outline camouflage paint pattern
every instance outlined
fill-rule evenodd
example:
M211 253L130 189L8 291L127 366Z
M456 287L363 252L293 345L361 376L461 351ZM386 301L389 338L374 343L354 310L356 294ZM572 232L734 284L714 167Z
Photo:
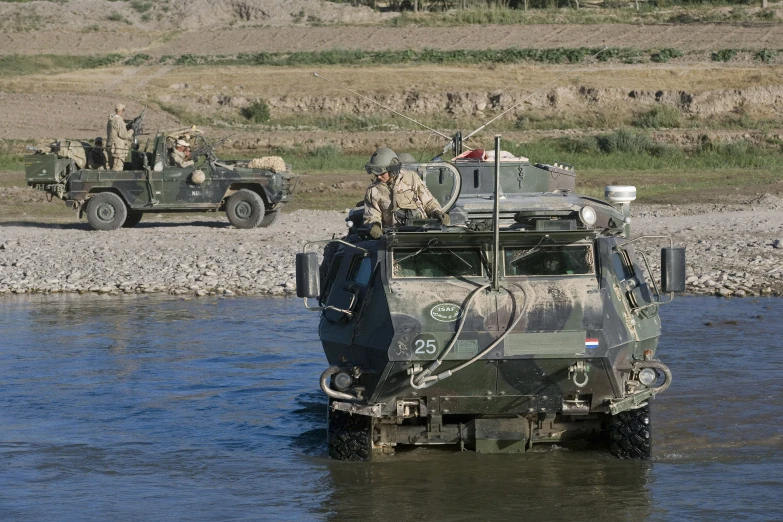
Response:
M611 410L633 407L619 401L635 392L633 362L654 357L661 329L656 302L632 245L623 245L629 228L622 211L604 201L573 194L574 174L569 168L509 161L501 167L501 187L505 197L500 206L501 288L495 293L488 288L493 260L493 232L470 225L491 218L492 201L487 198L492 172L485 161L459 164L463 190L450 212L452 220L469 224L466 228L395 227L378 240L368 240L359 229L359 220L353 213L348 219L353 226L334 257L318 298L324 308L318 330L329 364L360 374L353 382L361 391L362 401L332 402L332 407L376 417L374 444L424 444L464 442L462 423L469 423L474 447L483 452L503 449L481 441L485 430L487 440L507 439L509 451L522 451L534 442L549 442L600 431ZM586 252L581 269L554 273L504 273L519 251L521 260L540 251L557 252ZM410 375L430 366L455 336L463 318L464 322L456 343L433 374L444 374L476 357L498 339L497 345L475 362L423 389L413 388ZM442 273L437 266L409 270L412 257L430 255L452 259L457 272ZM579 210L588 205L596 211L595 225L581 224ZM509 417L507 425L497 424L497 416Z

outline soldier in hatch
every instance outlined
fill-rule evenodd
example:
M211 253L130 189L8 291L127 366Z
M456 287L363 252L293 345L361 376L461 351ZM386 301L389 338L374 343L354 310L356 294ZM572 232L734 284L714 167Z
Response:
M449 216L442 212L440 206L427 187L416 173L401 168L401 163L395 152L388 148L383 147L376 150L365 167L368 173L375 176L375 181L367 190L364 201L364 223L370 226L370 236L376 239L381 236L383 228L395 225L400 213L416 218L433 217L439 219L443 225L450 225Z
M106 151L103 146L103 138L99 136L95 138L93 147L91 148L87 158L88 164L88 168L93 169L107 169L109 162Z
M109 160L109 167L114 171L122 171L124 167L124 162L130 148L130 142L133 136L133 129L127 129L127 125L123 117L125 110L125 105L119 102L115 107L115 113L109 117L107 124L107 145Z
M179 167L188 167L194 165L194 162L189 157L190 146L189 143L182 139L178 139L175 144L175 147L170 154L170 161L172 165Z

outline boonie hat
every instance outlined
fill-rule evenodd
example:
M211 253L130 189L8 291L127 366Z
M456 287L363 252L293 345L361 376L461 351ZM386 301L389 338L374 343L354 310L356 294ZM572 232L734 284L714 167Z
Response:
M190 147L190 144L184 140L180 139L179 138L176 142L176 146Z
M115 106L115 111L121 111L125 109L126 108L124 104L120 103L117 103Z

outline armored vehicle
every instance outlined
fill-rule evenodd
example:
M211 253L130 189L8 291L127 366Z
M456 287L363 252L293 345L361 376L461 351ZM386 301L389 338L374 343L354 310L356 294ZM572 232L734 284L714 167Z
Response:
M269 162L262 161L222 160L217 158L214 151L218 143L210 144L197 129L189 128L166 132L159 132L141 148L137 142L130 152L122 172L93 167L87 159L92 150L90 143L70 141L56 141L49 152L41 150L25 157L26 181L28 185L60 199L77 212L80 220L85 213L91 226L97 230L113 230L123 227L133 227L140 222L144 213L225 211L230 222L238 228L266 227L275 222L283 204L292 198L292 176L281 158L258 158L277 160ZM170 153L178 136L187 134L193 145L191 157L195 164L182 167L170 161Z
M630 238L630 204L637 194L633 186L606 187L606 200L576 194L574 168L561 164L538 164L500 151L498 137L494 151L475 150L405 167L418 173L451 218L449 227L428 219L404 222L386 229L377 241L368 237L360 207L348 214L348 232L343 238L324 241L322 264L312 242L297 257L297 292L309 309L320 312L319 334L329 365L320 377L320 387L328 397L328 452L335 459L363 460L401 445L454 445L482 452L524 452L539 444L596 440L608 444L612 453L621 458L646 459L651 457L650 399L671 385L671 371L655 356L661 325L657 308L685 289L685 251L663 237L646 238L667 245L661 252L660 288L641 248L645 237ZM453 150L461 152L457 135Z

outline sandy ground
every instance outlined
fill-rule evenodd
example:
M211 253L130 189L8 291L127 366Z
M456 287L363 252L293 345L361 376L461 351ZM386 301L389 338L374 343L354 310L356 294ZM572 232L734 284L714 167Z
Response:
M304 210L282 215L278 222L268 229L236 230L222 217L172 218L150 215L136 228L104 233L91 231L85 223L63 224L17 223L0 227L0 294L79 292L84 293L161 293L202 295L282 295L295 293L294 254L302 249L305 241L337 237L344 232L344 212ZM752 210L720 209L705 205L689 207L657 207L638 205L634 208L633 237L643 234L672 235L677 246L686 246L689 293L742 297L758 295L783 295L783 200L768 195L761 198ZM654 275L660 272L654 240L647 247Z
M0 33L0 54L45 54L84 55L118 53L125 54L146 53L154 56L192 54L206 55L269 52L322 51L332 49L391 50L428 48L445 50L458 49L478 49L584 47L600 48L604 46L619 48L652 49L668 47L686 51L713 51L727 48L742 49L780 49L783 45L783 24L736 25L724 24L682 25L658 25L597 24L593 25L517 25L438 27L404 27L400 28L367 26L311 27L293 26L203 30L196 36L189 32L174 34L169 32L136 30L128 28L94 32L49 30L44 39L36 32Z

